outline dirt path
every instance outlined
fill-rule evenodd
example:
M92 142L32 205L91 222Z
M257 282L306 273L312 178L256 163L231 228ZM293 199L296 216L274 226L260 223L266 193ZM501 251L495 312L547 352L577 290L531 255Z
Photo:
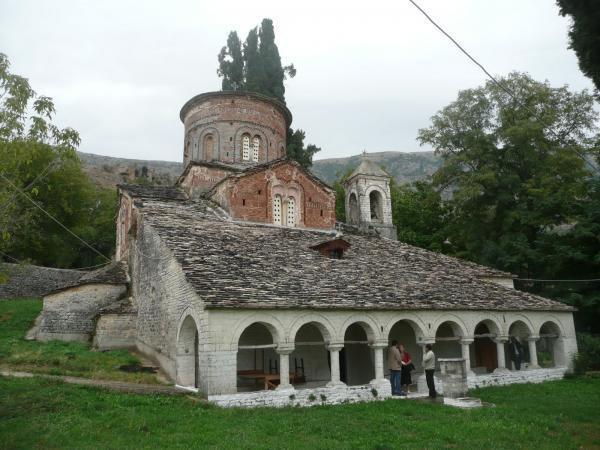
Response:
M26 378L33 377L39 377L62 381L67 383L98 387L114 391L141 394L154 394L171 395L190 394L189 390L172 386L168 386L145 384L124 382L120 381L104 380L99 380L68 376L63 376L39 374L1 369L0 375L8 377Z

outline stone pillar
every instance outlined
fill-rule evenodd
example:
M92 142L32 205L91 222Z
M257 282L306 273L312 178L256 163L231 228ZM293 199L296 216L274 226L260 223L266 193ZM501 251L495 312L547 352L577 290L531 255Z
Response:
M535 369L539 368L538 360L537 355L537 348L536 343L539 339L539 336L530 336L527 338L529 347L530 361L529 368L531 369Z
M339 355L340 350L344 347L343 344L329 344L327 347L330 353L331 373L331 381L327 383L327 387L345 386L345 383L341 382L340 378Z
M465 370L465 361L461 358L441 358L437 361L439 362L441 375L444 398L458 398L465 397L468 390L467 383L467 376Z
M383 349L388 347L388 342L376 342L369 345L374 351L375 375L375 380L385 380L384 369L383 353Z
M286 347L284 348L277 348L276 351L279 355L280 359L280 385L275 389L280 390L292 390L295 388L290 384L289 377L289 355L293 352L294 348Z
M468 376L475 376L474 372L471 370L470 353L470 346L475 340L471 338L464 338L460 340L462 351L462 357L465 362L465 374Z
M494 340L497 346L497 350L498 368L493 372L504 372L508 370L505 363L505 351L504 347L506 342L508 342L508 337L502 336L503 337L498 337Z

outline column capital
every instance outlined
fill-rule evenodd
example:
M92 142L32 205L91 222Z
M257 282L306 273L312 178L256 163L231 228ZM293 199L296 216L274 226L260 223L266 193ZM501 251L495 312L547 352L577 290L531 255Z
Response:
M540 336L538 335L531 335L527 337L527 341L532 341L534 342L539 340L540 338Z
M435 338L436 337L424 337L419 341L416 343L419 345L424 346L428 344L434 345L436 343Z
M275 350L277 354L282 355L288 355L292 353L295 349L295 347L293 346L286 345L284 346L278 346Z
M369 343L369 347L376 349L381 349L389 347L392 344L389 344L387 340L376 340L376 341Z
M492 340L496 343L499 344L508 342L509 338L509 336L505 335L498 335Z
M474 338L472 337L465 337L460 339L460 343L464 345L469 345L473 343L474 342Z
M344 344L343 343L331 342L326 346L327 350L332 351L339 351L344 348Z

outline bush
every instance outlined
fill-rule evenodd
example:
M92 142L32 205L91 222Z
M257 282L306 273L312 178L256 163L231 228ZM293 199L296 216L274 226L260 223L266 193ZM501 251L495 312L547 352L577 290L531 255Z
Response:
M574 362L574 370L576 374L581 374L591 370L600 370L600 337L585 333L578 333L577 338L578 348L578 352L575 357Z

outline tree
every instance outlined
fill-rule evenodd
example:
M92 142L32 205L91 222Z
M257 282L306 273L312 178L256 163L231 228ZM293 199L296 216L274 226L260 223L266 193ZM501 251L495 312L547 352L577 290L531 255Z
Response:
M241 46L235 31L230 32L227 45L223 47L218 57L219 63L218 75L223 78L222 83L222 90L243 90L259 93L276 99L285 104L285 89L284 82L288 77L293 78L296 74L296 70L293 64L282 66L281 59L278 48L275 42L275 33L272 19L264 18L262 22L260 28L256 27L250 30L243 45L243 53L237 51ZM288 157L297 161L305 167L311 167L313 155L322 149L314 145L304 145L305 132L299 129L295 130L289 128L287 134L287 151Z
M286 150L288 157L300 163L303 167L308 168L312 165L312 161L314 154L320 151L322 149L312 144L308 144L305 148L304 144L305 134L304 130L298 129L294 130L290 128L287 133L287 137Z
M500 81L519 94L520 103L514 100L502 89L490 81L483 87L460 92L457 100L435 115L432 126L419 132L420 142L432 145L443 158L443 164L433 177L437 187L453 187L453 197L450 203L453 217L450 240L462 256L523 275L544 272L539 245L540 239L553 228L571 223L580 212L580 199L585 193L585 181L589 173L580 155L592 151L589 136L595 129L596 113L593 108L593 98L586 92L572 93L566 87L556 88L535 81L525 74L514 73ZM529 109L535 109L543 122L532 116Z
M97 192L81 169L75 150L79 142L79 133L69 128L61 129L52 123L54 106L50 98L37 95L25 78L10 73L8 58L0 54L0 167L0 251L18 260L27 260L39 264L63 267L95 264L106 261L69 234L43 212L32 204L30 199L61 222L72 231L106 254L110 254L114 241L114 227L113 218L116 205L116 193ZM110 223L105 219L110 216Z
M581 71L592 80L596 88L596 93L600 92L600 8L596 0L557 0L561 15L564 16L570 15L572 22L569 33L570 41L570 48L574 50L578 58Z
M227 45L222 48L218 56L219 66L217 72L220 77L223 77L222 84L222 90L226 91L231 90L239 90L243 88L244 82L244 59L242 55L242 45L236 31L231 31L227 40Z
M427 181L420 181L410 184L398 185L392 180L390 188L391 196L393 221L397 228L398 240L416 246L438 252L444 252L448 250L446 242L446 228L447 212L439 192Z

